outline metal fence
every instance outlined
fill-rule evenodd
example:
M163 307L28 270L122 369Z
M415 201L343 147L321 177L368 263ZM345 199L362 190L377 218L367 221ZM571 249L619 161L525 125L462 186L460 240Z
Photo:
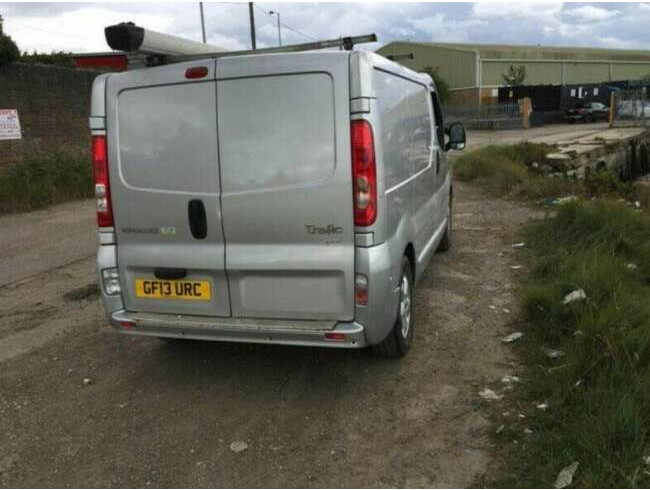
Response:
M469 129L514 129L523 127L523 120L520 108L518 102L507 102L509 103L494 104L466 107L446 107L444 110L446 123L461 122Z
M611 116L611 125L620 127L631 126L641 126L645 127L650 126L650 99L646 90L621 90L613 92L611 106L613 110Z

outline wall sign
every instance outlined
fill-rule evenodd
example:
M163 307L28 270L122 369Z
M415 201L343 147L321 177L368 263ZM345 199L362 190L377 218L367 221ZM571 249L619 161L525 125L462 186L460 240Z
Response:
M19 119L17 110L13 109L0 109L0 140L8 140L21 139L22 137Z

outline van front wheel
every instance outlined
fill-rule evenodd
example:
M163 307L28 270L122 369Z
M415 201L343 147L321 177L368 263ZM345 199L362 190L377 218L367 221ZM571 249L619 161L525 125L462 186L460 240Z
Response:
M405 356L410 348L413 340L414 320L414 310L413 306L414 290L414 279L412 265L407 257L403 257L402 264L402 271L400 281L400 294L396 321L391 331L385 340L378 344L372 347L373 354L378 356L395 358Z

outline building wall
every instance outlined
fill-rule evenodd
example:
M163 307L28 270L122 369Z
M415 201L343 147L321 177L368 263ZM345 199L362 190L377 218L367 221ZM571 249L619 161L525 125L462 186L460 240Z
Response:
M565 84L588 83L596 83L610 80L609 75L610 68L609 63L594 63L572 62L565 62Z
M480 87L503 86L502 74L506 72L511 65L525 65L527 75L524 83L529 85L599 83L616 80L638 79L650 74L650 50L617 50L582 48L563 48L526 46L472 45L453 44L435 45L423 43L393 42L378 50L381 55L414 53L414 60L398 60L405 65L420 72L424 66L440 67L440 75L447 80L451 88L466 88L476 86L476 51L480 52L481 60ZM454 100L467 100L467 94L454 96ZM475 98L484 100L491 98L482 93Z
M459 89L449 91L448 99L444 103L445 106L462 107L475 106L479 105L480 92L478 88L471 88L467 89Z
M562 75L562 64L553 62L537 62L481 61L482 70L481 75L481 86L499 86L504 85L502 74L506 73L510 66L525 66L526 72L525 84L557 84L561 83Z
M630 63L627 64L623 63L612 65L612 80L617 80L640 79L646 76L650 75L650 63L644 63L642 64L638 63L634 64Z
M425 66L439 67L440 75L449 83L452 88L463 88L476 86L476 54L472 52L443 48L433 48L429 46L403 42L393 42L381 48L376 52L383 56L408 54L413 53L415 59L405 59L397 61L402 65L420 72Z
M83 148L88 148L90 140L88 122L91 87L96 73L52 66L16 63L0 68L0 109L17 109L23 136L22 140L0 141L0 165L20 160L22 153L34 145L41 149L62 145L77 145Z

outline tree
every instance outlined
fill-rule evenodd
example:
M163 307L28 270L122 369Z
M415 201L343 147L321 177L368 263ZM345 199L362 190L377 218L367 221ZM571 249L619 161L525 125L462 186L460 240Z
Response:
M52 65L74 68L75 66L71 53L67 53L62 51L56 52L54 51L48 54L44 53L39 53L34 51L30 54L24 51L19 60L24 63L30 63Z
M507 86L518 86L523 85L526 75L526 69L524 65L516 66L511 65L508 70L508 71L502 74L503 80Z
M19 58L20 54L19 50L15 42L11 38L10 36L4 34L3 29L3 20L0 14L0 66L7 65L15 61Z
M440 67L425 66L422 71L430 76L433 80L436 86L438 95L441 103L443 103L448 97L450 89L449 83L440 75L439 70Z

